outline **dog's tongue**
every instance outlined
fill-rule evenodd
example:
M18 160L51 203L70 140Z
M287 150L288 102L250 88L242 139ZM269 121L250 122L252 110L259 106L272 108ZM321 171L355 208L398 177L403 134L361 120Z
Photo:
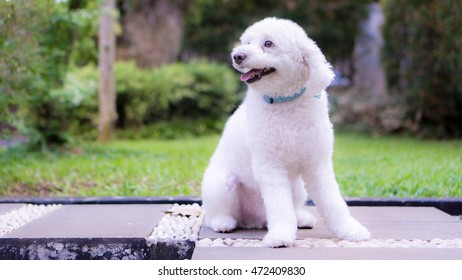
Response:
M254 69L250 70L251 71L245 73L240 76L241 81L245 82L251 78L253 74L254 75L260 75L263 70L261 69Z

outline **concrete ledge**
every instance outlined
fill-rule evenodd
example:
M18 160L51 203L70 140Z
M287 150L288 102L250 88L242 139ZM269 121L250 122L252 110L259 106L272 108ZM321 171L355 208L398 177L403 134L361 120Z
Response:
M47 204L79 205L84 204L130 204L175 204L173 203L182 204L202 203L200 197L196 196L186 196L176 197L172 196L158 197L137 197L115 196L109 197L0 197L0 204L15 203Z
M184 204L201 203L201 198L197 196L183 196L179 197L45 197L4 197L0 198L0 204L11 203L53 204L61 204L65 205L70 204L175 204L173 203ZM462 198L452 198L448 197L440 198L389 198L385 197L373 198L347 198L345 200L349 206L379 206L386 207L393 206L428 207L434 207L443 211L451 215L462 215ZM314 205L312 201L308 200L306 205Z

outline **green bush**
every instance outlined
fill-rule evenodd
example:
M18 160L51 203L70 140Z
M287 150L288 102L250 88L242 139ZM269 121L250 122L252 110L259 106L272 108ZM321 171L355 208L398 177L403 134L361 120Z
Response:
M139 127L130 127L123 129L116 129L116 138L121 139L139 140L142 139L178 139L203 136L210 134L215 134L220 133L223 129L225 124L224 119L205 118L195 119L195 120L175 118L167 121L160 121Z
M137 68L134 62L117 62L115 67L116 79L117 107L118 118L117 125L119 129L117 134L123 138L135 138L152 137L173 138L190 135L197 135L210 131L219 131L222 127L223 121L236 106L242 96L238 92L238 76L226 65L201 61L196 61L184 64L178 63L163 66L152 70ZM64 87L53 92L52 96L63 105L62 111L67 119L71 120L70 126L75 134L83 134L87 137L94 137L98 108L97 86L98 76L96 67L91 65L81 68L77 68L69 72L66 78Z
M237 75L225 65L200 61L183 64L177 63L163 66L153 70L147 70L137 69L133 62L119 62L116 66L116 78L117 104L119 117L118 122L118 127L134 127L161 121L173 119L192 119L207 118L218 119L228 115L230 111L234 108L239 100Z
M382 0L385 15L384 36L385 40L384 55L384 60L390 91L398 98L403 98L407 108L406 118L404 127L412 132L420 135L440 138L445 137L462 137L462 84L459 77L462 71L462 6L459 1L442 1L436 0L414 1Z
M98 117L98 97L97 93L98 83L98 76L95 68L92 64L87 66L73 69L68 72L64 80L64 86L58 89L54 89L50 93L51 98L60 106L54 110L58 111L59 118L66 122L66 134L70 140L70 135L76 134L81 132L90 133L95 130L91 135L94 140L96 137L96 129Z

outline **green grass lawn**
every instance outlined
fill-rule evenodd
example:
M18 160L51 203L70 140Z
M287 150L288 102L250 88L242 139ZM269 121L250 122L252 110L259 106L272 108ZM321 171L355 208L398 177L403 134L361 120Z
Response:
M338 182L345 196L376 197L462 197L462 141L423 141L410 138L390 137L373 138L355 135L339 135L336 138L334 154L334 165Z
M0 196L141 196L200 195L200 183L203 172L218 141L218 136L173 140L117 141L107 144L86 143L79 148L68 152L28 153L17 151L0 151ZM337 178L344 196L353 197L462 197L462 141L424 141L407 138L393 137L370 138L365 136L346 134L337 134L334 155L334 162Z

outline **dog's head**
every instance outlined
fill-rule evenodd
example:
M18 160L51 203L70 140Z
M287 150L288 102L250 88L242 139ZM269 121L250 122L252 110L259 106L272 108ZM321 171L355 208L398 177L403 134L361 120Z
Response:
M241 80L258 92L279 94L288 91L298 89L306 85L309 92L318 93L325 89L331 82L334 75L329 64L315 42L308 38L304 30L297 24L289 20L273 18L266 18L247 28L240 38L240 45L233 49L231 56L234 68L242 73Z

